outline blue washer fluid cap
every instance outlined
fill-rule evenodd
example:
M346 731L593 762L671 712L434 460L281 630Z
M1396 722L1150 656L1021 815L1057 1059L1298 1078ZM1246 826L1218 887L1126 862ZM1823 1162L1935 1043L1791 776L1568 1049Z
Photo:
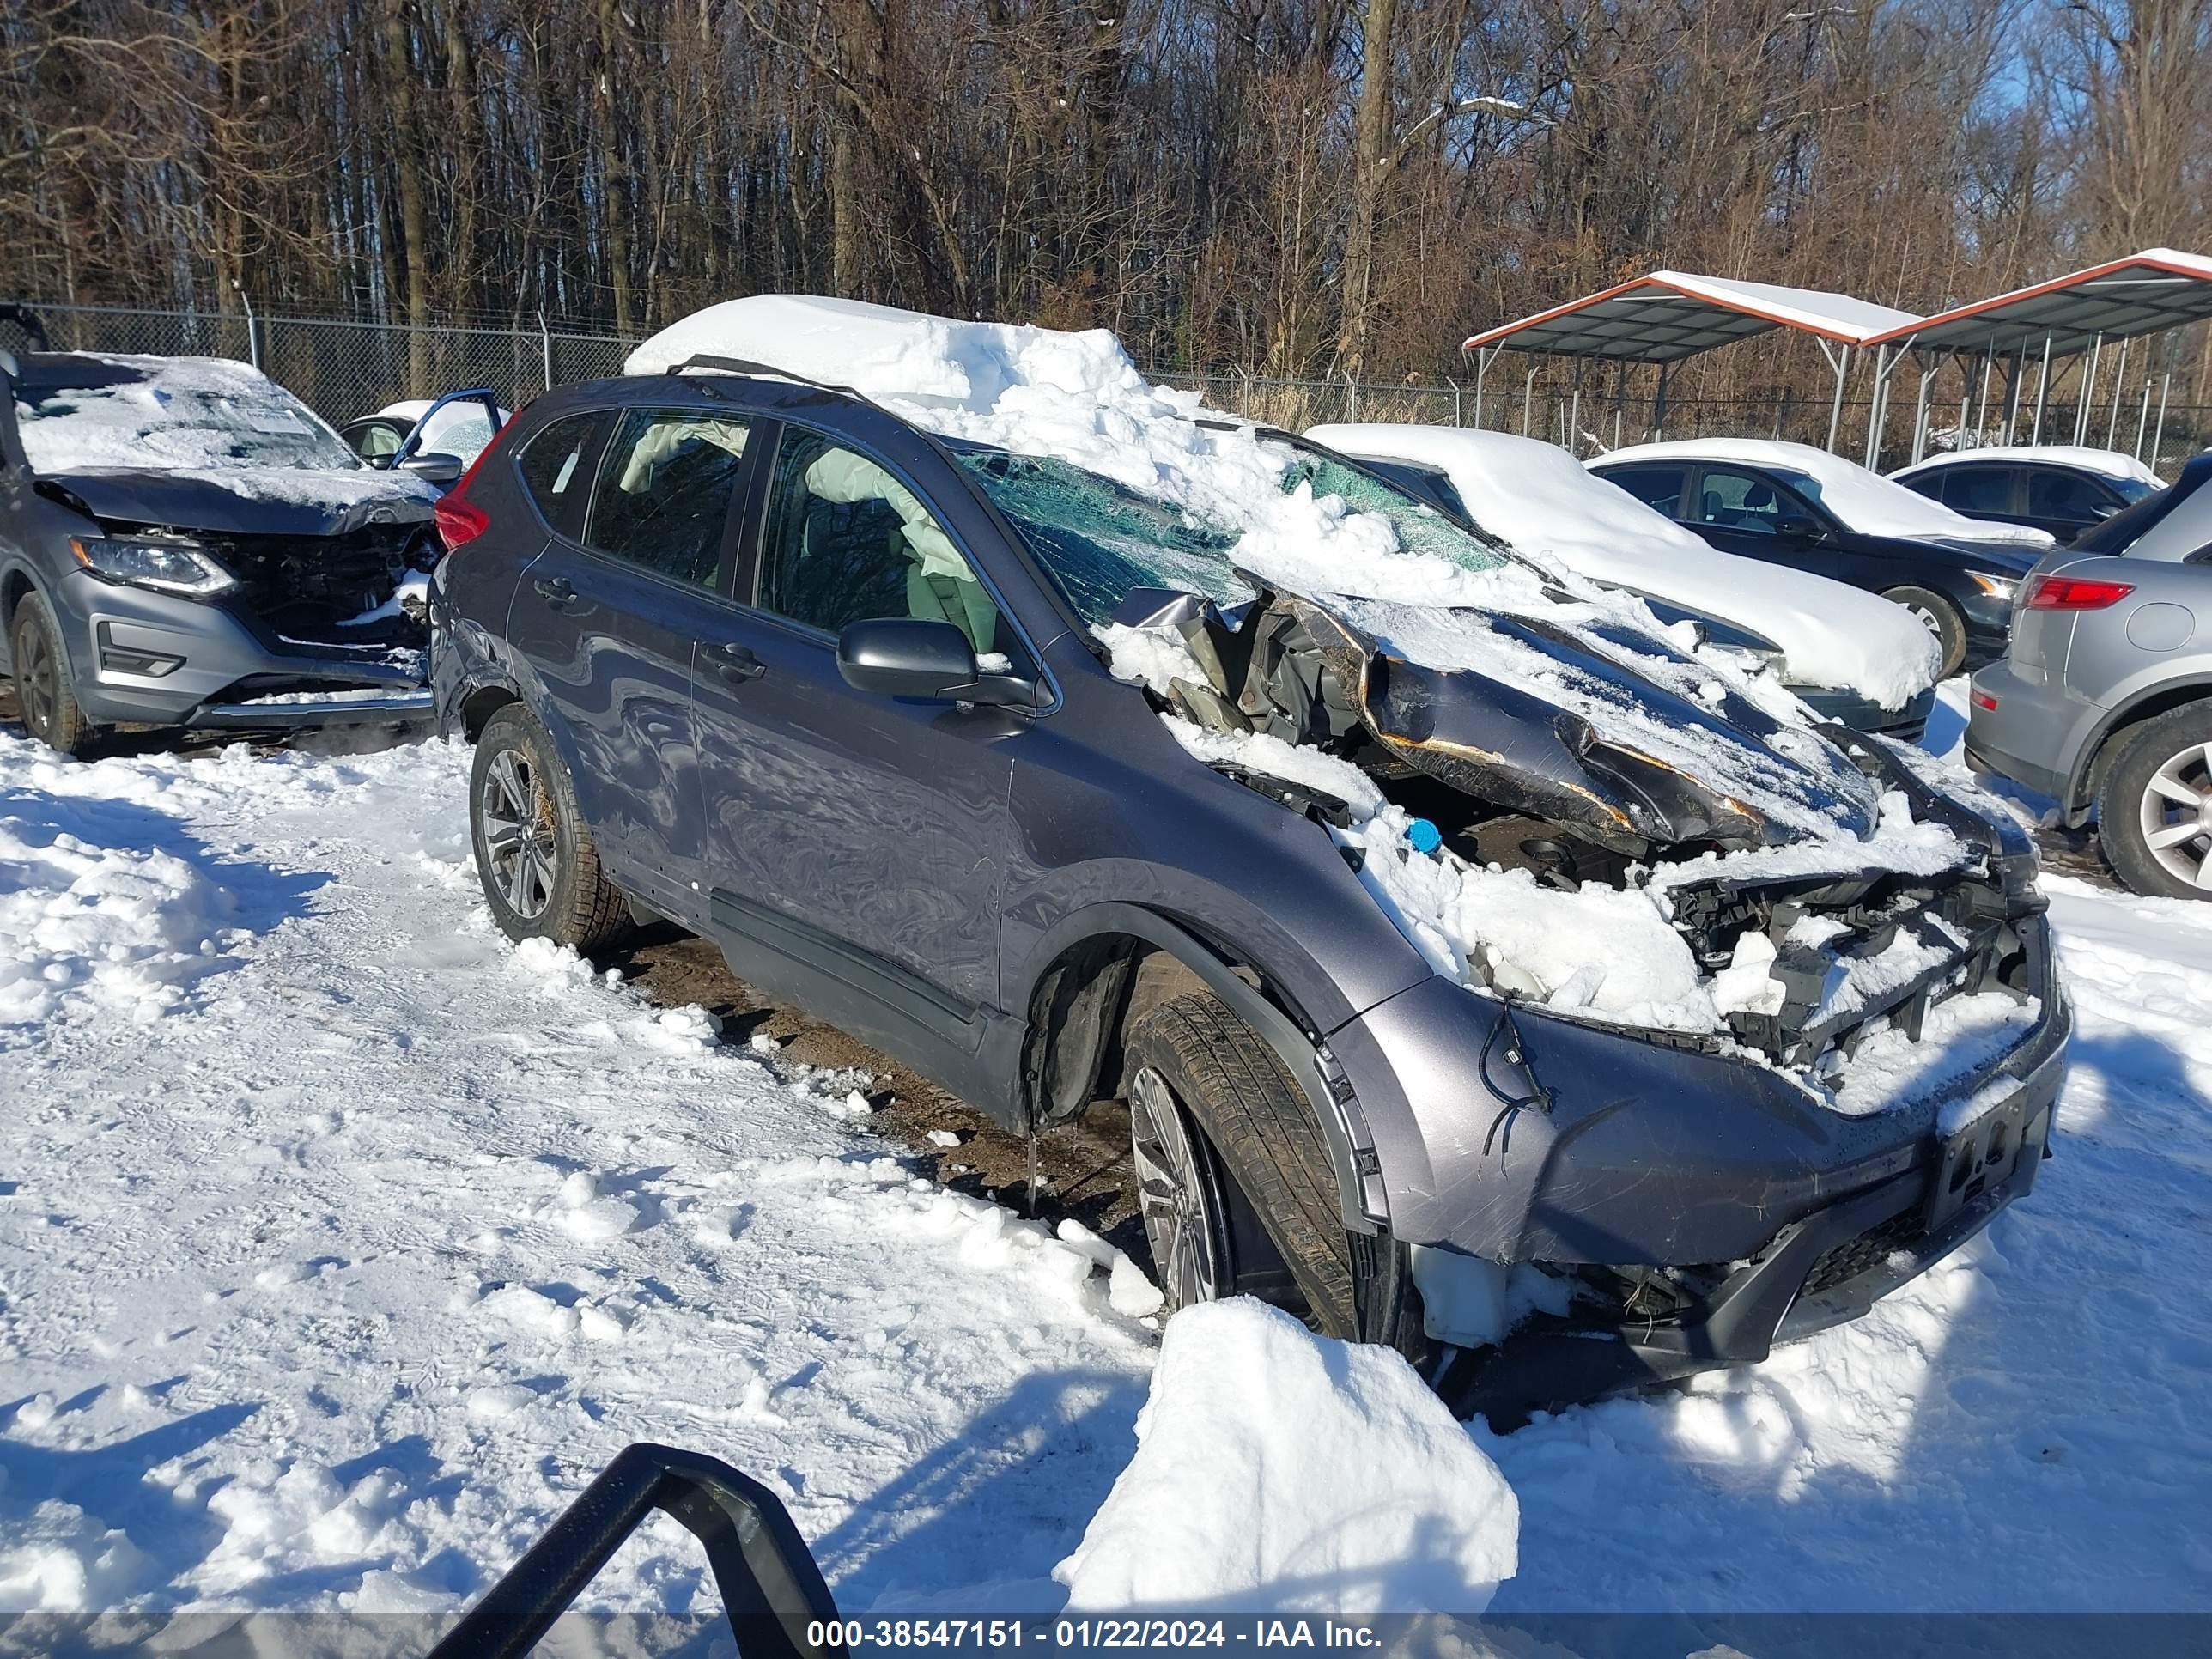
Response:
M1409 821L1407 830L1407 839L1415 850L1424 854L1432 854L1441 846L1442 834L1433 823L1423 817L1414 817Z

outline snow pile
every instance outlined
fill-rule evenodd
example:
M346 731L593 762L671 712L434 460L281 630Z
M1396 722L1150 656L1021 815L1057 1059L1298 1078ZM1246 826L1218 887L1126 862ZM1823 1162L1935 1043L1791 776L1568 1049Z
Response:
M234 896L190 862L146 842L155 831L132 828L124 816L19 787L0 793L0 1025L42 1021L62 1011L143 1021L157 1018L183 1001L192 986L222 963L222 953L235 941Z
M1774 471L1801 492L1828 509L1846 526L1862 533L1911 538L1990 542L2045 550L2056 544L2050 534L2033 528L1969 519L1895 482L1827 451L1807 445L1757 439L1711 438L1639 445L1609 452L1589 464L1607 466L1634 462L1692 459L1740 462Z
M2036 461L2075 467L2118 481L2131 481L2163 488L2165 482L2147 463L2127 453L2083 446L2056 445L1995 445L1965 447L1898 470L1888 476L1898 480L1923 476L1961 464L2010 461Z
M1637 589L1753 629L1774 641L1785 655L1784 678L1797 684L1847 688L1888 708L1899 708L1933 683L1939 663L1934 641L1905 611L1876 596L1819 576L1725 553L1587 470L1565 450L1540 441L1494 431L1392 424L1316 426L1305 435L1348 454L1414 462L1443 469L1475 522L1520 550L1550 559L1592 580Z
M1517 1567L1518 1506L1512 1489L1416 1373L1394 1351L1316 1337L1285 1312L1242 1298L1184 1310L1169 1322L1138 1431L1139 1450L1086 1529L1079 1547L1054 1570L1073 1613L1479 1613Z

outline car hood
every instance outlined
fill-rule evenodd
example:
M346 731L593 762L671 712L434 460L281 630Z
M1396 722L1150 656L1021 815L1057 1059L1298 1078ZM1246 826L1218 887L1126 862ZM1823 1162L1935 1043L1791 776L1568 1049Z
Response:
M1534 613L1424 608L1347 597L1299 595L1273 587L1226 617L1185 596L1140 593L1116 620L1135 627L1175 625L1206 674L1206 687L1177 681L1170 699L1200 726L1261 731L1291 743L1341 743L1357 726L1379 745L1379 764L1427 774L1482 804L1566 825L1594 842L1640 857L1656 847L1735 849L1865 842L1880 822L1880 790L1820 729L1778 718L1665 640L1598 612Z
M147 526L228 534L325 537L343 534L370 524L429 522L436 494L416 479L374 471L242 467L220 470L88 469L40 475L39 484L43 492L72 501L105 525Z

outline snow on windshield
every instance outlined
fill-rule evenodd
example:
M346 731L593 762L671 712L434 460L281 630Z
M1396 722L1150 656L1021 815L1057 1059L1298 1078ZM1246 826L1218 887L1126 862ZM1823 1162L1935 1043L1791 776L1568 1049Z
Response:
M26 366L15 388L16 421L27 459L41 473L106 469L217 470L231 466L355 470L361 465L338 436L289 393L246 365L216 358L137 356L70 357Z
M1873 535L1991 542L2045 550L2056 544L2046 532L2028 527L1970 519L1902 485L1833 453L1807 445L1772 441L1717 438L1670 441L1613 450L1592 460L1592 465L1687 459L1741 462L1772 471L1854 532Z
M1595 580L1641 590L1759 631L1783 648L1788 678L1797 684L1848 688L1887 708L1899 708L1933 684L1939 659L1933 641L1908 612L1878 597L1819 576L1722 552L1607 481L1591 475L1567 451L1540 441L1493 431L1390 424L1317 426L1307 436L1349 454L1406 460L1443 469L1474 519L1521 552L1553 560Z

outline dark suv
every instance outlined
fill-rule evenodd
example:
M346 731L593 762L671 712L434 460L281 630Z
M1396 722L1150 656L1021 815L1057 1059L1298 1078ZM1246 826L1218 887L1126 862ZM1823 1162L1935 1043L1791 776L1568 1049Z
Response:
M439 511L451 550L432 582L433 681L443 729L477 744L470 800L486 901L504 930L599 951L635 921L663 917L716 941L737 973L897 1055L1018 1132L1041 1134L1100 1102L1127 1102L1139 1207L1169 1306L1243 1291L1300 1310L1319 1328L1425 1356L1465 1403L1504 1413L1765 1356L1771 1344L1850 1318L1977 1231L2032 1182L2045 1146L2068 1024L2026 841L1942 792L1905 750L1834 728L1784 726L1700 676L1656 636L1627 634L1558 594L1556 618L1431 615L1512 648L1709 763L1710 776L1621 743L1528 683L1460 663L1433 668L1372 632L1374 611L1264 583L1228 556L1237 536L1073 465L940 436L858 395L717 360L555 391L520 413ZM1717 1030L1638 1024L1495 953L1458 960L1406 919L1406 882L1492 868L1519 902L1607 905L1664 866L1684 963L1760 982ZM1495 568L1507 558L1349 460L1285 449L1284 487L1352 500L1435 555ZM1896 866L1875 821L1903 801L1959 838L1956 857ZM1115 675L1103 640L1141 637L1187 667L1149 689ZM1854 1060L1887 1046L1943 1082L1901 1090ZM1702 860L1763 847L1777 856L1739 866Z

